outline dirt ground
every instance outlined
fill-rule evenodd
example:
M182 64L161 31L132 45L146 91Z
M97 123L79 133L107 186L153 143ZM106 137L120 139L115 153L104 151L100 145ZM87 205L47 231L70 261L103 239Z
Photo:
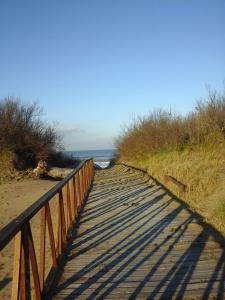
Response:
M18 182L14 181L0 185L0 229L2 228L37 200L41 196L54 186L58 182L56 181L33 179L26 179ZM11 292L12 273L13 255L13 241L0 252L0 299L9 299ZM34 231L39 229L35 226Z

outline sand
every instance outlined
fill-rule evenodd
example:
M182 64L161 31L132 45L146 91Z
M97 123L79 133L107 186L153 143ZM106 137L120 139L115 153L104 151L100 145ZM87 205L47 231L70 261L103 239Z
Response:
M58 182L56 181L33 179L27 179L19 182L14 181L0 185L0 229L2 228L37 200L41 196L54 186ZM0 252L0 299L9 299L11 294L12 271L13 255L13 240L9 245ZM34 234L38 229L38 225L34 227Z

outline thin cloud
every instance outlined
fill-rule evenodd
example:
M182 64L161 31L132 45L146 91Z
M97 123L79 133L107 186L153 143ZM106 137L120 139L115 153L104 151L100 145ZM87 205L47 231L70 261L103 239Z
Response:
M59 133L63 135L69 135L74 134L83 133L86 131L82 128L76 127L60 127L62 128L58 128Z

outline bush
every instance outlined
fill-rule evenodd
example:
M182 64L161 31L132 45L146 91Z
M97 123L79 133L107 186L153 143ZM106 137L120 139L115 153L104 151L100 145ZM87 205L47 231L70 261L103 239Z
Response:
M47 160L55 150L59 148L59 138L54 127L45 123L42 119L43 113L41 108L36 104L38 103L26 104L22 103L19 98L10 97L3 99L0 103L0 150L7 149L17 156L16 166L19 170L28 167L35 166L40 159Z
M198 101L195 110L184 117L180 115L175 114L168 111L158 110L151 113L146 117L135 119L132 124L124 129L116 141L119 157L123 160L141 159L150 154L154 154L164 150L175 149L180 150L189 145L199 145L213 138L213 142L221 142L225 136L225 94L220 94L216 92L209 92L208 98L204 101Z
M66 154L62 152L58 151L59 152L53 152L51 155L51 156L48 161L49 165L51 166L63 168L75 168L81 161L77 158L75 158L71 155Z

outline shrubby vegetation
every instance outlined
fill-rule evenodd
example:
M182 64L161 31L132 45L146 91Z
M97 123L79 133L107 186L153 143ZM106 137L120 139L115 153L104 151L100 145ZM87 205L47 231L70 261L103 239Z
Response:
M197 102L195 110L185 117L168 111L156 110L145 117L136 119L133 123L123 130L116 143L120 159L125 160L141 159L150 154L155 154L161 151L170 150L181 150L188 146L199 145L205 143L209 140L213 140L213 142L220 142L224 140L225 134L225 93L220 94L214 91L215 92L210 92L207 99Z
M6 157L13 157L13 161L16 168L20 170L29 167L34 167L40 159L47 160L51 159L51 156L56 153L56 151L60 149L60 139L54 126L50 125L43 121L43 112L37 103L26 104L21 102L19 98L9 97L0 101L0 156L5 156L4 161L6 161Z

